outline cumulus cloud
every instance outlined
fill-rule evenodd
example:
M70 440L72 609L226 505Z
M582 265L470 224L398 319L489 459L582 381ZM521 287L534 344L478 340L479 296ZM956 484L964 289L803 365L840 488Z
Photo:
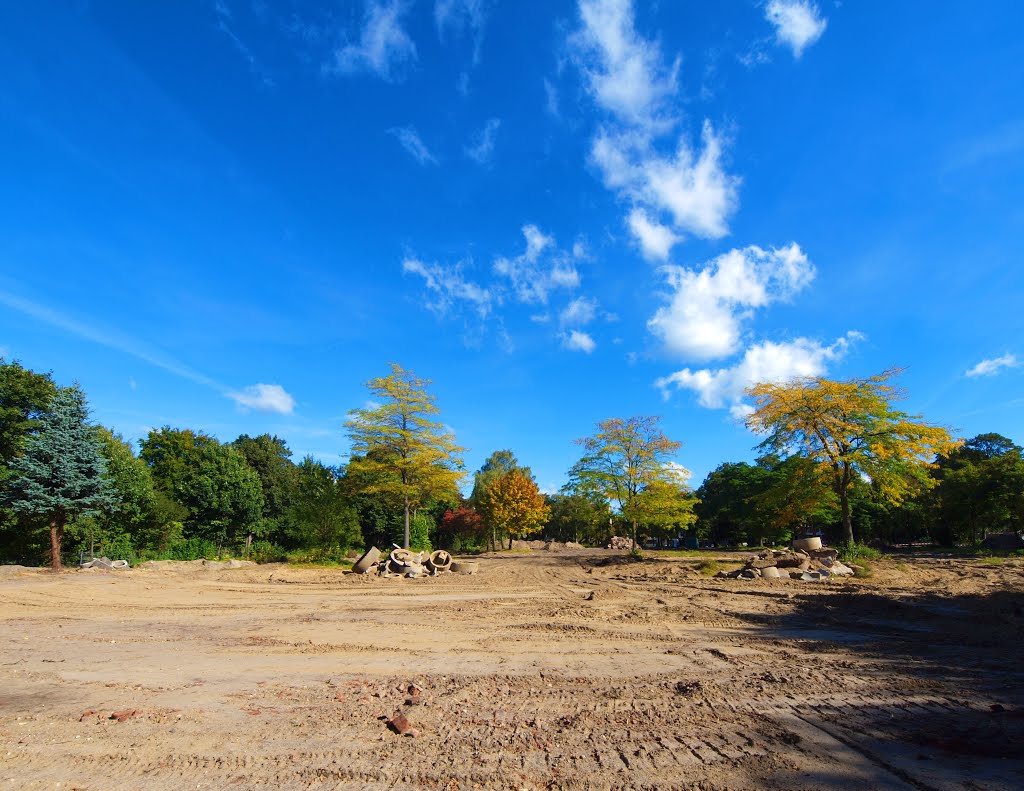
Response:
M424 280L428 293L432 296L425 303L428 308L440 315L445 315L459 302L469 303L482 320L490 314L492 305L492 294L488 289L467 280L463 273L463 266L461 262L453 265L427 264L417 258L406 258L402 263L403 272L420 276Z
M580 285L580 277L572 255L556 249L553 237L546 235L535 225L529 224L522 229L526 242L526 250L520 255L512 258L498 257L493 264L494 273L508 281L513 294L518 301L529 304L546 304L551 291L558 289L572 290Z
M596 317L598 304L597 299L581 296L569 303L559 315L560 323L564 326L582 326L591 323Z
M483 127L475 136L471 144L464 149L466 156L480 164L484 164L490 161L495 147L496 137L501 123L499 119L493 118L487 121Z
M669 265L662 269L672 293L668 304L658 309L648 323L649 330L661 339L668 350L686 359L705 360L727 356L738 351L742 344L744 323L751 318L754 310L791 297L809 284L815 276L814 266L795 242L784 247L767 250L754 246L732 250L706 263L698 270Z
M417 52L415 45L401 25L410 5L404 0L368 0L361 30L356 41L350 41L335 50L331 61L325 65L325 71L344 74L352 74L366 71L371 72L388 81L396 81L401 77L408 64L416 60Z
M655 384L667 399L672 389L696 392L699 405L709 408L729 408L734 417L744 418L752 409L743 402L744 391L755 384L785 382L800 378L821 376L825 373L829 364L843 358L852 344L863 337L860 333L852 331L828 346L807 338L798 338L790 342L764 341L750 346L735 365L726 368L693 370L686 368L656 380Z
M631 212L628 219L629 228L639 244L644 257L650 260L667 260L672 247L680 241L681 237L675 233L668 227L650 219L646 211L638 208Z
M1003 368L1019 367L1020 363L1014 354L1007 354L997 358L983 360L964 373L968 377L992 376L997 374Z
M572 330L562 334L562 344L564 348L574 351L580 351L589 354L595 350L596 344L592 337L588 333L578 330Z
M778 45L788 46L792 51L795 58L800 58L805 48L816 42L823 34L827 25L827 20L821 16L818 6L808 0L770 0L765 9L765 17L775 28Z
M596 131L590 149L590 160L600 172L606 187L630 204L627 224L646 257L663 260L684 231L703 238L720 238L728 233L728 221L737 208L740 179L726 172L723 160L724 139L706 119L701 128L700 144L694 145L687 135L674 132L679 120L671 109L678 90L679 58L666 66L658 41L644 38L636 31L632 0L580 0L580 28L568 39L575 63L595 104L607 113L607 120Z
M239 392L233 392L226 394L244 408L282 414L292 414L296 405L295 399L281 386L276 384L256 384L245 388Z
M663 63L659 42L645 39L635 31L632 0L581 0L579 4L581 28L569 38L578 66L586 79L588 91L597 104L626 124L648 128L662 127L672 122L666 111L667 101L676 94L679 59L667 68Z
M411 126L388 129L389 134L394 135L401 145L420 165L434 165L438 163L437 159L423 142L415 128Z

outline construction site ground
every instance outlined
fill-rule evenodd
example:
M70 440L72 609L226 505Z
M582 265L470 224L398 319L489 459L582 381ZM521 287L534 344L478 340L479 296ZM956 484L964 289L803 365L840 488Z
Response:
M478 574L404 580L279 565L234 569L187 567L54 573L0 568L0 789L226 789L230 788L499 789L1024 789L1024 560L916 556L872 562L872 577L821 582L711 579L696 568L702 558L650 554L637 563L618 551L536 552L481 556ZM419 734L401 737L386 724L400 710Z

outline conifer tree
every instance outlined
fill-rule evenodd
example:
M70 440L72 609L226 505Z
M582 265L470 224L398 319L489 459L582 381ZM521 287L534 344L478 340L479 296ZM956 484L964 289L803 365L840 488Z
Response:
M47 411L40 414L35 431L26 440L23 454L11 463L13 477L9 484L7 497L10 510L44 520L49 525L51 560L51 567L55 572L61 570L61 545L67 520L113 507L115 503L112 485L106 475L106 462L101 452L100 440L89 419L85 396L81 389L76 385L57 390Z

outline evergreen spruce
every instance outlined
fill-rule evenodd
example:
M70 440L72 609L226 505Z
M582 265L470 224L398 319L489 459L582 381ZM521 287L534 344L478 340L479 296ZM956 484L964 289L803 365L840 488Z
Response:
M13 477L8 486L8 505L13 511L46 520L50 533L51 567L56 572L61 569L61 545L66 521L77 516L90 514L112 507L115 502L112 486L106 475L106 462L101 452L100 440L89 419L85 396L78 385L58 390L52 399L49 410L40 415L35 432L28 437L24 446L24 454L11 462Z

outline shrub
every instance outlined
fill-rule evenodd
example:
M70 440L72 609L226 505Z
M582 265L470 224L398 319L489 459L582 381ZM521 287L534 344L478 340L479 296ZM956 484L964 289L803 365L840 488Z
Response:
M269 541L263 540L259 540L252 543L248 551L248 559L258 563L263 563L282 562L287 560L287 554L285 550L279 546Z
M855 562L859 560L877 560L882 558L882 553L878 550L872 547L862 544L853 543L851 544L843 544L838 547L839 559L844 562Z

